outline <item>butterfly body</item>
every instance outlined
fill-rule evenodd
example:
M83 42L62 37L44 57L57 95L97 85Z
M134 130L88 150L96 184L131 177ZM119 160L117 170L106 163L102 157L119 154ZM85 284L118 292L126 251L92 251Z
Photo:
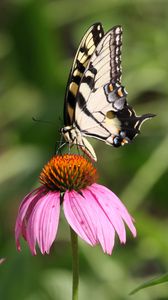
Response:
M128 105L126 98L127 93L121 83L121 57L122 35L122 26L116 26L110 29L105 35L101 23L96 23L91 26L83 37L76 54L70 73L66 91L64 106L64 126L60 131L70 146L75 144L79 147L92 159L96 161L96 155L92 146L85 137L92 137L103 141L107 144L117 147L129 143L140 131L141 123L155 115L149 114L137 116L132 107Z

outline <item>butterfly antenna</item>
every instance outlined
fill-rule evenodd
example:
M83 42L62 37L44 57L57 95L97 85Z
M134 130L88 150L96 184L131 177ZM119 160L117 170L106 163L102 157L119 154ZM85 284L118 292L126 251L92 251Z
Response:
M55 147L55 153L58 154L60 150L64 147L65 144L66 146L66 142L63 143L63 137L61 134L61 137L58 143L59 143L57 150L56 149Z
M56 149L56 154L58 154L63 147L68 143L66 142L65 142L60 145L59 146L57 150ZM59 143L60 143L60 142L59 141Z
M46 125L46 123L51 125L55 125L55 123L47 120L41 120L35 117L32 117L32 119L34 122L41 123L45 123Z

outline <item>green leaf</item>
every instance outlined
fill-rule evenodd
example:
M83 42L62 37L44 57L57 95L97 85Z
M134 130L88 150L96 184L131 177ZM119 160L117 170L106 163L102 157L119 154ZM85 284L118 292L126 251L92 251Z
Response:
M141 284L140 286L136 288L132 291L131 290L130 295L132 295L139 291L139 290L152 286L167 282L168 282L168 273L167 273L163 275L158 277L145 282L146 283Z

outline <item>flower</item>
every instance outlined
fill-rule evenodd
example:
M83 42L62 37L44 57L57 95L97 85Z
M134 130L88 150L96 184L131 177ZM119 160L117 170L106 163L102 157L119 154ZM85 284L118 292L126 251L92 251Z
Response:
M121 243L126 243L126 237L125 222L135 238L136 230L134 226L132 218L125 207L116 195L106 187L96 183L97 177L97 172L93 164L80 155L68 154L63 155L55 155L44 167L40 175L41 186L30 193L23 199L19 209L15 227L15 236L17 248L20 252L21 248L20 243L20 235L26 240L33 255L36 255L36 244L38 244L42 254L49 253L51 247L56 237L58 227L61 205L63 206L64 214L70 226L84 241L93 246L99 243L106 254L111 254L114 246L116 232Z

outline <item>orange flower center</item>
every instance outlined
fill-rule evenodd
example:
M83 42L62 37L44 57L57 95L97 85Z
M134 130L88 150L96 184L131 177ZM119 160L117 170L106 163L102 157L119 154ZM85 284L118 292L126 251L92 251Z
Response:
M41 183L48 187L48 189L53 190L58 190L62 192L69 190L74 190L78 191L96 182L97 176L98 178L96 169L93 164L80 155L70 154L66 154L64 155L55 155L44 167L40 175L40 179Z

